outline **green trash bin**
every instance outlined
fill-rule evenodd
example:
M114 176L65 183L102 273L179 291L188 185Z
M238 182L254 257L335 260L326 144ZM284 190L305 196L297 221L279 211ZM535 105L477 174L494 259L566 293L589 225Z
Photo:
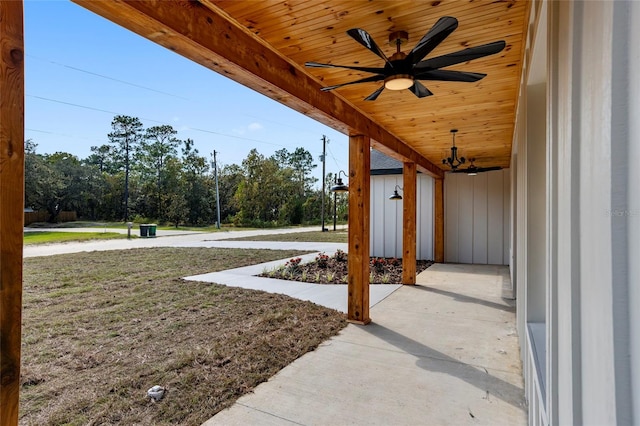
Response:
M151 224L147 225L149 226L148 236L152 238L155 238L156 236L157 225L155 224Z
M145 238L149 236L150 226L151 225L145 224L141 224L139 225L140 231L140 237L141 237Z

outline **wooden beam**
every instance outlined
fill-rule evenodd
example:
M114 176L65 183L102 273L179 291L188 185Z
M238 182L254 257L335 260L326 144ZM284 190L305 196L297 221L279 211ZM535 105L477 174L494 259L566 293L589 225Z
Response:
M438 263L444 263L444 187L443 189L444 179L435 179L434 184L434 240L434 261Z
M0 1L0 179L0 376L0 425L18 425L18 418L20 379L22 284L24 201L24 70L23 1Z
M358 135L349 137L349 203L348 210L349 214L348 221L348 321L359 324L367 324L371 321L369 315L369 264L370 256L369 252L370 238L369 230L370 226L370 140L367 136Z
M86 0L72 0L80 5L130 30L267 96L346 134L366 134L377 143L405 161L415 162L424 171L435 177L441 177L443 171L334 92L321 92L321 84L313 78L301 64L294 63L264 42L255 34L239 24L216 6L209 2L154 0L138 1Z
M403 261L402 280L403 284L416 284L416 215L417 193L417 171L415 163L405 162L403 166Z

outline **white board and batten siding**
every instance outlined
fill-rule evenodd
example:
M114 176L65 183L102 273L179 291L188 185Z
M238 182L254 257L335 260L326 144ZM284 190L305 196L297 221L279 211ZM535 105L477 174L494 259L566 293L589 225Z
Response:
M509 247L510 225L509 207L510 197L510 176L509 169L480 173L475 176L447 173L444 182L445 212L445 262L457 263L509 265Z
M371 177L370 236L370 248L371 256L382 257L402 257L403 202L390 200L396 185L403 187L403 177L400 173L393 175L375 175ZM433 232L434 228L433 213L434 181L431 177L419 174L417 180L416 245L416 258L423 260L433 260ZM401 189L398 194L403 195Z

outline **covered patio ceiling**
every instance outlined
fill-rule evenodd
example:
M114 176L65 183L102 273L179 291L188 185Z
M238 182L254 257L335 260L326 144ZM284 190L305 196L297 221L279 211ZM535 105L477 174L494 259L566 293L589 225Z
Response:
M369 136L374 147L400 160L415 162L419 170L440 178L445 169L440 160L448 155L451 144L451 128L459 129L455 140L462 156L477 158L475 165L509 167L522 62L529 2L525 1L444 0L424 1L263 0L259 1L221 0L132 1L74 0L78 4L238 82L347 134L363 134ZM434 95L418 99L410 90L393 91L385 89L375 102L363 100L383 84L379 82L363 83L323 93L320 88L372 76L364 72L334 68L308 68L303 65L308 61L364 67L383 67L385 62L346 34L347 29L362 28L368 32L389 58L396 48L388 43L389 34L399 30L408 32L409 40L401 49L407 53L443 15L457 18L459 27L426 57L430 58L499 40L506 41L506 48L500 53L445 68L488 74L476 83L427 81L423 83Z

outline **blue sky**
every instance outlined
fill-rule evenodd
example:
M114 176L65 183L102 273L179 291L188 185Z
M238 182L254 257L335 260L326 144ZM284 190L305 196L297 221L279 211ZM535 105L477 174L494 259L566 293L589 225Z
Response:
M172 124L181 139L191 138L202 155L209 157L214 148L218 153L219 164L240 163L253 147L266 157L282 147L292 151L301 145L312 154L317 165L314 175L321 178L321 170L322 134L330 139L327 152L327 173L348 169L348 137L176 54L67 1L38 1L26 0L25 5L25 83L26 89L25 136L38 144L37 153L69 152L83 159L90 154L90 147L105 144L114 115L121 114L139 117L145 127L161 124Z

